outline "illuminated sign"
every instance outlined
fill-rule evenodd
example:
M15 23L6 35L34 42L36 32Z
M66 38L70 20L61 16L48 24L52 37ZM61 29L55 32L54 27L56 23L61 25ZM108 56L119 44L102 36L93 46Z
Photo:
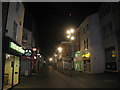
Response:
M23 48L17 45L13 42L10 42L9 47L14 50L20 53L24 54L25 53L24 49L21 49Z
M77 51L75 54L75 57L80 56L81 51Z
M75 52L78 53L80 53L80 51Z
M88 54L82 55L82 57L87 58L91 57L90 56L90 53L86 53Z
M30 50L25 50L25 55L29 57L31 57L32 53L32 51Z

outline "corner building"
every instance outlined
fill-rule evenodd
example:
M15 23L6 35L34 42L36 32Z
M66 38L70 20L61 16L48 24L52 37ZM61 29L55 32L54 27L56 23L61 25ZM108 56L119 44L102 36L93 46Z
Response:
M80 52L78 53L81 54L77 56L78 60L74 62L80 62L80 64L78 64L80 68L80 71L91 73L100 73L104 72L104 58L102 44L100 30L100 25L99 20L98 13L96 13L87 17L86 18L81 24L78 28L77 31L80 35L77 36L80 36L75 38L79 38L79 45L77 45L77 49L79 47Z

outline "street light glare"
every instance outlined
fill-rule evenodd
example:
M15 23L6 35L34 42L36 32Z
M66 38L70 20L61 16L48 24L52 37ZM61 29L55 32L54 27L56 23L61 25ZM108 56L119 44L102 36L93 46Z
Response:
M70 34L71 33L70 30L67 30L67 34Z
M70 38L70 35L68 35L67 38Z
M74 37L72 35L71 40L74 40Z
M74 29L70 29L70 32L73 33L74 33Z
M58 47L58 51L61 52L62 51L62 47Z
M57 57L56 53L55 56L56 57Z
M49 61L52 61L52 58L49 58Z

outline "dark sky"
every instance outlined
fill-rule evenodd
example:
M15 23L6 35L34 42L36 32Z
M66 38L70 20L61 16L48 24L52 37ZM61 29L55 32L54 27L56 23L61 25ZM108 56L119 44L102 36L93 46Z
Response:
M75 28L76 29L85 18L90 15L96 12L101 3L99 2L43 2L31 2L33 3L27 2L25 5L27 6L26 10L34 14L32 15L36 18L37 24L36 23L37 27L36 33L38 36L38 43L41 49L41 54L46 57L48 57L52 55L55 49L56 49L60 42L66 40L66 31L70 26ZM71 13L71 16L68 15Z

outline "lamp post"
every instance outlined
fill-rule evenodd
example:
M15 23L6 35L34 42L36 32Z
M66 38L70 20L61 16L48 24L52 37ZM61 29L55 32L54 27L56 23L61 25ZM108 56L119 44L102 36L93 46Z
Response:
M75 31L72 27L71 29L67 30L67 38L69 39L71 50L71 56L70 57L71 61L70 59L71 69L73 68L73 64L71 63L73 63L74 55L74 42L75 38L74 35Z

